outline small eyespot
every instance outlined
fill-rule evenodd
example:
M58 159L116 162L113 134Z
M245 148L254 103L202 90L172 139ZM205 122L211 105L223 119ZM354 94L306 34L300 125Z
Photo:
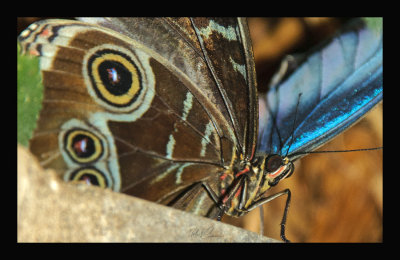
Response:
M64 144L65 150L71 159L77 163L83 164L92 163L99 159L103 155L104 151L104 147L100 138L95 135L87 130L75 128L66 132L64 139Z
M82 182L82 181L89 185L100 186L98 187L106 188L108 187L108 183L106 178L104 174L99 170L93 167L85 167L77 170L73 172L69 175L69 181L78 182L78 181Z

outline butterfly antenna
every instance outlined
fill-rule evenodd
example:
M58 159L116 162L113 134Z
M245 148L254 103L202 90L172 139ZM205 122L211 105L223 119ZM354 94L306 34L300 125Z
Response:
M377 150L383 149L383 147L376 147L374 148L365 148L349 150L332 150L318 151L314 151L300 152L293 154L295 156L304 154L319 153L327 153L350 152L366 151Z
M294 128L295 128L297 116L298 108L300 101L300 100L302 93L299 93L298 99L296 107L295 115L292 127L291 140L290 144L287 150L285 157L287 157L288 154L290 150L290 148L293 142Z

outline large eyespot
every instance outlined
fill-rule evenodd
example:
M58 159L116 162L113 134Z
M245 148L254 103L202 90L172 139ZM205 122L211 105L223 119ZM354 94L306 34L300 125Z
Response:
M141 117L150 107L155 94L155 76L150 62L152 58L147 52L141 50L133 41L129 47L124 47L124 45L106 44L93 47L86 52L83 59L82 72L87 90L93 101L104 109L102 117L108 118L112 118L112 120L132 122Z
M96 94L96 96L104 102L114 107L128 107L135 102L143 89L141 75L140 71L131 57L124 53L116 50L108 49L101 49L91 55L86 64L92 87Z
M92 163L96 161L103 155L104 151L104 146L100 138L91 132L87 130L76 128L67 131L64 137L64 148L66 152L73 161L77 163L82 164Z
M67 177L67 181L83 181L87 183L89 185L93 185L98 186L103 188L107 188L109 184L104 174L99 170L93 167L83 167L85 168L80 168L74 171L70 174Z

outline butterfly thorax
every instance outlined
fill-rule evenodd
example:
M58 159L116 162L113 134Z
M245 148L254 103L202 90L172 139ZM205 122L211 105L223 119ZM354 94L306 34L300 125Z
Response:
M235 163L233 167L226 170L220 177L221 182L220 189L221 198L220 202L226 210L225 214L236 217L242 216L252 210L263 197L266 191L277 184L281 180L290 176L294 169L293 163L286 157L274 154L264 154L257 157L251 161L241 160Z

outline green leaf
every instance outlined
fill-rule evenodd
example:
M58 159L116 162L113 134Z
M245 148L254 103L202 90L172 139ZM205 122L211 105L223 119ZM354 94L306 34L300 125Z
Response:
M42 104L43 96L43 87L39 65L39 58L34 56L22 55L21 56L19 44L17 42L17 142L27 147L30 139L36 126L36 124Z
M367 27L374 31L376 31L378 33L382 33L383 27L383 18L379 17L378 18L372 17L374 18L363 18L367 25Z

